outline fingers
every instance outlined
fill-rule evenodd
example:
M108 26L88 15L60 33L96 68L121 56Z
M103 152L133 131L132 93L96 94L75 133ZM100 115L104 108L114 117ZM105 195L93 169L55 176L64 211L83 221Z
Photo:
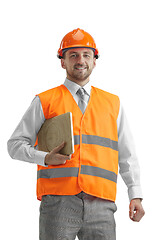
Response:
M132 219L133 221L138 222L141 220L145 213L143 209L137 209Z
M130 219L133 219L134 214L134 210L135 210L133 203L130 207L129 215Z
M65 142L62 142L59 146L55 147L51 152L57 153L65 146Z
M63 161L68 160L70 159L70 155L68 156L69 155L65 155L57 153L56 155L57 159L61 159L62 161L65 160Z

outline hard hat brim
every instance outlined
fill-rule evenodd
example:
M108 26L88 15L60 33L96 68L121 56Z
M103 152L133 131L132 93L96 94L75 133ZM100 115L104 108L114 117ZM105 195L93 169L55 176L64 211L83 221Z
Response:
M57 56L57 57L61 59L62 57L63 59L63 54L69 50L71 49L82 48L87 48L93 50L94 54L94 58L95 56L97 60L99 56L98 54L98 50L94 48L83 46L76 46L74 47L68 47L63 49L59 49Z

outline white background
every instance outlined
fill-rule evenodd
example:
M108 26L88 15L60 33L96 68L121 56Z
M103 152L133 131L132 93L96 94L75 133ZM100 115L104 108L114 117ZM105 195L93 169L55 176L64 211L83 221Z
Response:
M93 85L118 95L122 101L134 139L141 169L141 180L144 198L143 203L146 214L140 223L132 222L128 216L128 210L129 204L126 187L119 176L118 183L117 203L118 210L115 215L117 226L117 239L129 240L142 239L160 239L159 226L159 201L160 183L159 179L160 159L160 113L159 107L160 99L159 88L160 74L160 4L158 0L137 0L99 1L87 0L75 1L71 0L65 1L19 0L1 0L0 7L0 76L1 81L0 104L1 115L0 120L0 139L1 157L0 190L1 239L32 240L38 240L38 234L39 202L36 198L36 165L13 160L8 155L6 145L7 141L34 97L38 93L63 83L65 76L65 70L61 69L60 62L56 56L61 40L65 34L79 27L89 32L94 37L101 56L97 61L97 65L92 74L91 79Z

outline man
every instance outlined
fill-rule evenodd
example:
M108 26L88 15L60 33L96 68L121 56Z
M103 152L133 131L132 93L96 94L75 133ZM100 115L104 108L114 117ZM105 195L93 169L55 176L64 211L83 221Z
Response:
M98 59L98 50L92 36L83 30L78 28L67 34L63 38L58 52L58 56L61 60L61 65L66 71L67 77L64 84L39 94L35 98L8 142L8 149L9 153L12 158L30 162L38 164L37 193L37 198L41 200L40 215L40 240L61 239L75 239L77 235L80 240L88 239L107 239L116 240L114 213L116 209L115 201L116 197L116 186L118 170L118 164L120 169L120 173L128 188L129 200L130 200L129 213L130 219L134 221L140 221L144 214L144 211L141 203L142 197L139 175L139 168L133 145L132 138L127 123L123 108L118 97L114 95L94 87L90 83L90 76L96 65L96 59ZM39 151L34 147L38 132L45 120L66 112L72 112L73 120L74 146L75 152L70 156L66 156L58 153L64 146L64 142L55 148L49 153Z

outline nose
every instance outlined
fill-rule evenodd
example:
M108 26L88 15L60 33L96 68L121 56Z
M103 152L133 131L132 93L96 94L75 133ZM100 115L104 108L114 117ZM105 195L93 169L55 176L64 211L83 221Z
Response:
M84 59L83 55L79 55L77 61L77 63L82 64L84 63Z

